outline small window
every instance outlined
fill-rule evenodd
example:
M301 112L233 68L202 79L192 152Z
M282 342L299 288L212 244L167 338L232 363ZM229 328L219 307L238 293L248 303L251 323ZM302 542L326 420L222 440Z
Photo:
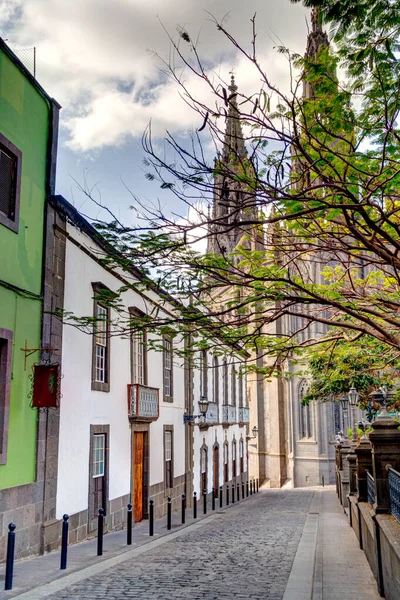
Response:
M224 405L227 405L228 403L228 365L226 357L223 362L223 374L222 372L223 380L223 401Z
M173 402L173 347L171 339L164 338L163 343L163 351L164 373L164 401L169 402Z
M17 233L18 231L20 192L21 166L22 154L13 144L0 134L0 223Z
M106 475L106 434L95 434L93 437L93 456L92 469L93 487L92 485L93 493L93 517L97 517L99 508L106 510L106 483L105 479Z
M236 374L235 367L236 366L232 365L231 370L231 404L236 407Z
M228 444L226 443L224 443L224 449L223 453L224 463L224 481L225 483L229 481L229 474L228 469L229 471L228 460Z
M208 397L208 367L207 363L208 359L207 355L207 351L203 350L200 356L200 375L201 379L200 384L200 388L201 396Z
M238 383L239 399L238 397L239 403L239 407L241 408L244 406L243 401L243 394L244 380L243 373L244 372L240 371L238 379Z
M208 449L204 448L201 451L201 493L206 492L207 492L207 463L208 455L207 450Z
M96 359L95 376L95 381L101 383L106 383L107 381L107 323L108 313L107 309L99 304L96 305L96 333L95 337L96 351L95 355Z
M142 332L134 332L131 336L131 357L132 379L132 383L135 383L143 385L147 385L146 352L146 345L145 334Z
M93 345L92 366L92 390L110 392L110 334L109 330L110 314L110 308L99 300L95 296L101 295L111 294L110 290L100 283L92 283L95 297L94 303Z
M219 400L219 366L218 357L214 355L213 360L213 402L218 404Z
M105 434L94 435L93 452L93 477L104 476L105 472Z
M164 445L165 467L165 486L168 490L173 488L173 438L171 430L164 430Z

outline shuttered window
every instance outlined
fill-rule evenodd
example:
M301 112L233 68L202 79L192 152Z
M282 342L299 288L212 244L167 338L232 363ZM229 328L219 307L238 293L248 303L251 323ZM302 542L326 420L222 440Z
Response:
M0 223L18 234L19 209L20 201L20 187L21 175L22 153L6 138L0 134Z
M8 218L15 221L16 186L17 160L15 156L8 152L4 147L0 146L0 211Z

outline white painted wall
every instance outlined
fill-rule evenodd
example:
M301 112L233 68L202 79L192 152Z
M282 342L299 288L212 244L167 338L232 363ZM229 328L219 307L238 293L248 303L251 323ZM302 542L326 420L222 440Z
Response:
M60 406L59 466L57 496L57 518L61 518L64 513L72 514L87 509L89 489L89 463L90 425L110 425L109 454L109 500L131 493L131 434L127 411L127 384L131 382L130 359L130 341L119 337L112 337L110 341L110 392L91 391L92 357L92 336L66 324L63 333L62 360L63 364L62 395ZM150 426L150 485L163 481L163 424L174 424L174 476L184 475L184 427L183 422L184 400L184 369L175 362L174 367L174 404L167 404L162 401L163 368L162 353L148 350L148 386L160 388L160 418ZM91 316L93 312L93 282L101 282L113 291L121 288L121 282L67 238L66 252L65 289L64 308L77 316ZM126 307L136 307L145 312L148 302L137 293L129 289L123 296ZM72 238L89 250L94 250L93 241L70 224L67 231ZM157 299L154 293L149 298Z

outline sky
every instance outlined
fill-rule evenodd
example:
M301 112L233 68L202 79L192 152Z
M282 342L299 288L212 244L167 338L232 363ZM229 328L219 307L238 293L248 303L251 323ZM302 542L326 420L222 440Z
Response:
M245 49L250 49L252 29L251 19L256 12L258 54L261 64L273 82L283 90L288 84L287 62L276 50L276 45L284 45L294 52L304 54L307 31L307 10L286 0L0 0L0 34L15 52L36 46L38 82L61 104L57 183L57 192L63 195L85 214L96 217L99 211L78 189L84 183L93 188L97 199L111 208L116 215L127 222L132 218L129 209L135 197L169 206L175 202L171 194L145 178L146 169L143 164L142 134L151 119L155 142L161 150L166 129L184 143L191 131L200 127L199 117L180 97L178 85L166 76L163 62L180 65L171 52L170 36L177 40L177 29L184 28L197 43L198 52L211 76L228 82L233 66L240 91L249 94L259 91L259 77L256 72L216 27L213 18L221 20L232 35ZM188 71L181 73L190 91L197 97L210 100L209 93L200 79Z

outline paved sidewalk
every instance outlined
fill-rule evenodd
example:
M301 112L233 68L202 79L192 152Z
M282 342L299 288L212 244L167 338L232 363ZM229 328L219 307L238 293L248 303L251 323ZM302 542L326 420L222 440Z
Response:
M359 543L339 502L334 488L330 486L321 491L321 504L319 520L313 592L312 600L353 600L358 596L364 600L382 600L377 590L377 584L364 553L359 547Z

